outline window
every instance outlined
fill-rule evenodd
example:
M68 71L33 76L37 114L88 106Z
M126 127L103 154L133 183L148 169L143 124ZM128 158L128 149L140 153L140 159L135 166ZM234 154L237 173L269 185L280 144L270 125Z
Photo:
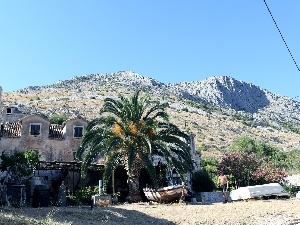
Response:
M81 138L83 135L83 126L74 126L73 129L73 137L76 138Z
M6 114L11 114L12 112L12 108L7 108L6 110Z
M35 136L40 134L41 130L41 124L39 123L30 123L30 133L31 135L35 135Z

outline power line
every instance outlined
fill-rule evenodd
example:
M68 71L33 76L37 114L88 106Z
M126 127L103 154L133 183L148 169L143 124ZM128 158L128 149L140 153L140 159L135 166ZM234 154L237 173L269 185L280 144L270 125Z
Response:
M264 2L271 17L281 37L291 57L298 71L300 72L300 70L290 50L280 30L270 10L267 4L266 0L264 0Z

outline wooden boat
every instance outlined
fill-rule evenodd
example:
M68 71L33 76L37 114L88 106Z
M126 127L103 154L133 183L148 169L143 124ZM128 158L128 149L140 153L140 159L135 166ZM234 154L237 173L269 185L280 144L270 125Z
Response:
M173 185L175 186L170 186L161 188L154 190L148 188L144 188L143 190L148 200L151 201L162 203L164 202L165 203L172 202L178 200L182 197L186 195L187 193L188 188L184 185Z

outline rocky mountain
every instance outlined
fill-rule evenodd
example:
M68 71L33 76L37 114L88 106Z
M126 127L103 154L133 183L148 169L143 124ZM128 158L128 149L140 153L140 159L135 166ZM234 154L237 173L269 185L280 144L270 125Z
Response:
M299 102L287 97L272 93L253 84L237 80L227 76L214 76L201 81L172 83L166 84L130 71L120 71L115 73L103 74L94 74L74 77L69 80L59 81L55 84L44 86L32 86L13 92L3 93L3 103L7 106L15 106L24 113L41 113L47 116L54 114L80 115L88 119L92 119L98 116L98 112L102 105L104 97L116 97L120 94L130 95L138 88L155 99L168 102L169 106L168 110L172 120L184 129L189 130L196 134L196 145L206 153L219 152L227 148L238 135L248 135L257 138L286 150L299 147L299 141L300 107Z

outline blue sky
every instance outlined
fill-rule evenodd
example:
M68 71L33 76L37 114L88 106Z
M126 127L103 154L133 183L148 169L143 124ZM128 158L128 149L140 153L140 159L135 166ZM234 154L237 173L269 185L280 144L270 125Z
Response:
M130 70L165 83L187 81L199 81L209 77L223 75L254 84L277 94L293 97L300 95L300 74L289 54L268 12L263 0L171 0L105 0L82 0L22 1L0 1L0 84L5 92L12 91L29 86L53 84L59 80L67 80L74 76L96 73L109 73L124 70ZM296 61L300 67L300 31L299 27L300 15L300 0L283 1L267 0L270 9Z

